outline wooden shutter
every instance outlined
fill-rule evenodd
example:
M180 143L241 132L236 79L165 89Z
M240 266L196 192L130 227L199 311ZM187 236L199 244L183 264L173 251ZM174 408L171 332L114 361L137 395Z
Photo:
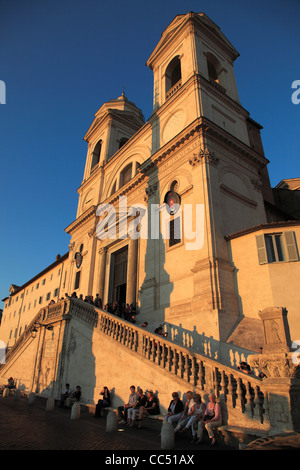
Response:
M259 264L266 264L268 261L267 257L267 253L265 243L264 236L263 234L261 235L257 235L256 237L256 241L258 253L258 256Z
M290 232L284 232L286 247L289 261L298 261L299 259L297 247L295 237L295 235L293 231L288 231Z

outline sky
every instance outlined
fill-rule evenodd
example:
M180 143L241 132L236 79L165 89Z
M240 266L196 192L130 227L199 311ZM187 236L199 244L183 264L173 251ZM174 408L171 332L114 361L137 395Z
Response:
M292 103L292 83L300 78L300 0L212 0L205 2L190 0L43 0L0 0L0 84L5 84L5 101L0 93L0 224L1 267L0 272L0 300L8 296L10 284L22 285L56 260L56 254L66 254L71 237L64 230L76 217L78 198L77 190L82 182L88 144L83 139L97 111L104 103L121 95L125 88L126 97L141 109L146 120L151 116L153 104L153 73L145 64L160 39L161 34L177 15L190 12L203 12L216 23L240 54L234 65L240 101L252 118L263 126L262 135L265 154L270 161L268 168L272 187L285 178L300 177L299 151L300 123L300 105Z

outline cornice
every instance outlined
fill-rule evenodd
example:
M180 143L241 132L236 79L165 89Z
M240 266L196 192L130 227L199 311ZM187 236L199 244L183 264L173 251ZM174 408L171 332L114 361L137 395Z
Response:
M87 221L93 216L96 214L97 206L93 205L89 208L80 216L72 223L65 229L65 232L71 235L74 231L76 229Z
M242 236L247 234L256 232L260 230L279 228L287 227L300 226L300 221L298 220L291 220L289 221L279 221L262 224L261 224L244 229L225 236L225 240L231 240Z

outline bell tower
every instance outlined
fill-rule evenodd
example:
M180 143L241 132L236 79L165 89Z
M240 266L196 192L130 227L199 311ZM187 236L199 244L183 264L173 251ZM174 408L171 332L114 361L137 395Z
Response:
M79 197L77 217L84 213L90 206L100 204L102 190L101 183L102 179L101 174L104 164L109 161L111 157L117 153L138 130L144 123L144 118L140 109L132 102L128 100L124 93L119 97L103 104L96 114L94 119L83 139L88 143L88 147L83 181L81 186L78 191Z
M161 318L174 324L184 311L185 320L191 330L196 326L198 330L221 341L226 341L239 320L239 300L236 295L235 274L230 261L230 255L225 237L230 234L267 221L264 199L271 194L266 167L268 162L264 155L260 134L261 126L253 120L240 103L233 65L239 54L217 25L204 14L191 12L185 15L177 15L162 34L161 38L146 64L153 72L153 112L149 120L152 127L152 165L142 167L149 178L149 186L158 188L160 201L164 201L165 193L170 187L172 181L176 181L183 210L183 224L188 218L184 210L184 204L194 206L203 204L203 246L192 252L187 252L187 237L183 236L177 245L166 248L164 268L167 273L172 272L172 266L185 264L180 271L181 279L164 279L165 284L172 287L170 308L162 310ZM159 292L159 270L153 282ZM184 283L183 276L192 279L189 285ZM160 261L153 258L153 264L157 266ZM176 301L172 304L172 295Z
M185 15L177 15L162 34L160 40L146 64L153 72L154 85L153 90L153 110L155 114L164 104L170 108L176 97L176 107L179 107L180 100L179 95L188 90L188 97L185 92L185 101L182 106L185 116L184 120L183 113L175 114L173 125L180 122L182 127L194 119L201 117L207 118L249 146L249 139L246 121L248 114L240 104L233 66L234 62L239 56L238 52L221 31L219 27L203 13L195 13L191 12Z

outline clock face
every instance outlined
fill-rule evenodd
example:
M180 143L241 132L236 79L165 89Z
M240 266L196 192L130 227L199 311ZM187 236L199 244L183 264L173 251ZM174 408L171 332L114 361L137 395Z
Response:
M76 252L75 257L76 268L79 269L82 263L82 256L80 252Z

